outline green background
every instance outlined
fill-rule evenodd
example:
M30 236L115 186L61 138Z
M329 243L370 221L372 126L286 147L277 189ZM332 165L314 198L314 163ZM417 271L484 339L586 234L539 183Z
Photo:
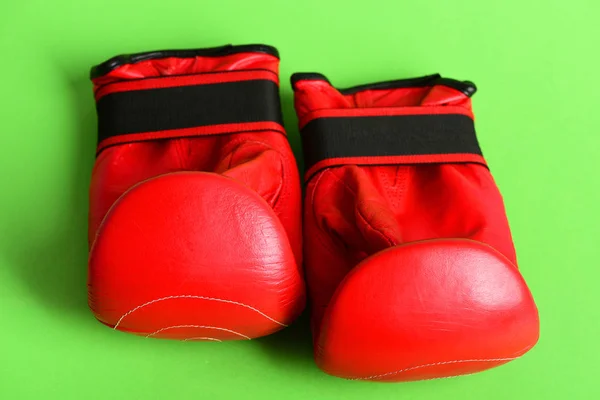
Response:
M596 0L545 1L342 1L312 0L290 1L174 1L44 1L24 0L3 3L0 15L0 373L0 399L89 398L93 399L260 398L310 399L327 398L360 399L585 399L600 398L597 380L600 330L599 255L600 93L598 67L600 5ZM86 240L87 193L95 146L95 110L88 76L89 66L119 53L175 48L188 48L259 42L272 44L280 48L284 117L297 155L299 141L288 76L294 71L319 71L341 87L382 80L404 78L439 72L449 77L473 80L480 89L473 99L480 141L505 200L522 270L540 309L541 337L537 346L521 359L485 373L458 378L402 384L349 382L322 374L313 363L306 315L289 329L268 338L239 343L197 343L150 340L115 332L96 322L86 306Z

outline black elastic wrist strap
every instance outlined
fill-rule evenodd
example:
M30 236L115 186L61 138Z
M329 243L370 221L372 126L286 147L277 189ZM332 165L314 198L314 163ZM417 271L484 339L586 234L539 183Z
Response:
M223 124L239 124L255 122L273 122L283 125L282 120L278 87L276 83L270 80L247 80L242 81L126 91L107 94L97 101L98 127L98 136L99 142L112 137L120 135L173 130Z
M405 156L433 156L457 154L465 154L482 155L476 136L473 121L470 117L460 114L428 114L422 115L328 117L313 119L301 131L305 164L307 172L316 164L327 159L360 157ZM375 158L373 164L378 163Z

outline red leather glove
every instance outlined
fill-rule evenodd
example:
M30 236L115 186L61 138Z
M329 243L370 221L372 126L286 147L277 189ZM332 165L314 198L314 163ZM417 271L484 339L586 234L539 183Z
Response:
M444 377L477 372L502 364L521 356L535 345L539 332L538 313L531 295L516 266L517 261L501 196L481 154L475 134L470 96L476 91L473 84L434 76L366 85L338 91L321 74L295 74L292 79L304 150L307 186L305 200L304 229L306 273L312 305L312 318L316 363L327 373L344 378L387 381L403 381Z
M282 124L278 91L278 55L275 48L261 44L196 50L161 51L114 57L91 70L98 115L99 144L90 190L89 238L91 249L89 264L89 305L100 322L116 329L150 337L217 341L255 338L275 332L290 323L304 307L304 286L301 270L300 187L296 164Z

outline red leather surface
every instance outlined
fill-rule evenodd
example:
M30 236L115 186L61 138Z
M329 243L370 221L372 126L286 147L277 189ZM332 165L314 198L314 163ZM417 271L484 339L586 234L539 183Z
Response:
M331 166L312 175L307 185L304 216L305 264L311 302L316 361L325 372L347 378L397 381L435 378L475 372L503 363L523 354L537 342L539 327L538 314L532 298L516 267L517 260L501 195L488 169L477 163L435 163L404 165L356 165L361 161L354 159L350 164ZM324 80L304 80L295 83L295 103L301 127L317 114L342 112L346 115L363 115L367 107L369 114L419 107L420 112L443 113L445 107L462 108L466 114L471 114L471 100L463 94L446 86L369 90L343 95ZM377 160L367 160L366 164L377 164Z
M301 270L300 186L296 163L286 138L282 131L266 129L233 134L210 135L119 144L105 148L99 153L93 171L90 193L89 238L91 249L89 268L89 303L96 317L102 322L117 329L152 337L207 340L245 339L261 336L275 331L290 323L304 307L304 285ZM262 69L277 73L278 61L276 57L260 53L245 53L230 56L156 59L122 66L94 81L96 94L105 84L149 77L198 74L203 72Z
M141 61L133 64L125 64L100 77L93 79L94 86L96 91L106 84L128 80L152 78L165 76L188 75L229 71L248 71L261 70L270 71L278 75L279 59L274 56L262 53L238 53L225 56L218 56L214 57L206 56L189 57L183 58L171 57Z
M112 82L99 86L95 92L95 98L98 100L107 94L126 91L172 87L219 83L230 82L236 82L255 79L266 80L271 80L278 84L278 75L274 72L270 70L248 71L237 71L232 71L216 72L208 74L202 74L165 76L161 76L153 78L146 78Z

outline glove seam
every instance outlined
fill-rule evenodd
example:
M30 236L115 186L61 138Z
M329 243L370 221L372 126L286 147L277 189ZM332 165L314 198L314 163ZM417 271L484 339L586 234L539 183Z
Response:
M351 380L367 380L400 374L401 373L418 369L442 365L443 365L472 362L486 362L507 361L511 361L517 359L521 357L529 350L534 346L529 346L524 349L518 352L516 356L512 357L497 358L479 359L463 359L459 360L443 361L432 363L424 364L406 368L399 370L381 374L364 377L352 378L348 378Z
M281 193L283 189L283 183L285 180L285 170L283 167L282 158L284 157L282 153L275 149L267 143L257 140L238 140L236 144L234 145L235 147L230 154L230 157L226 172L232 168L233 158L235 154L244 144L251 143L262 145L266 148L261 154L265 151L272 151L279 155L279 159L278 160L280 165L281 171L281 177L277 186L277 190L275 194L270 202L262 196L261 196L272 208L276 213L279 217L277 210L276 212L275 209L278 205Z
M395 246L394 241L391 239L380 230L374 227L365 217L362 213L360 209L357 193L349 186L342 180L334 174L329 170L325 171L328 172L352 194L355 200L357 205L356 210L358 215L366 224L370 229L386 241L389 246Z

